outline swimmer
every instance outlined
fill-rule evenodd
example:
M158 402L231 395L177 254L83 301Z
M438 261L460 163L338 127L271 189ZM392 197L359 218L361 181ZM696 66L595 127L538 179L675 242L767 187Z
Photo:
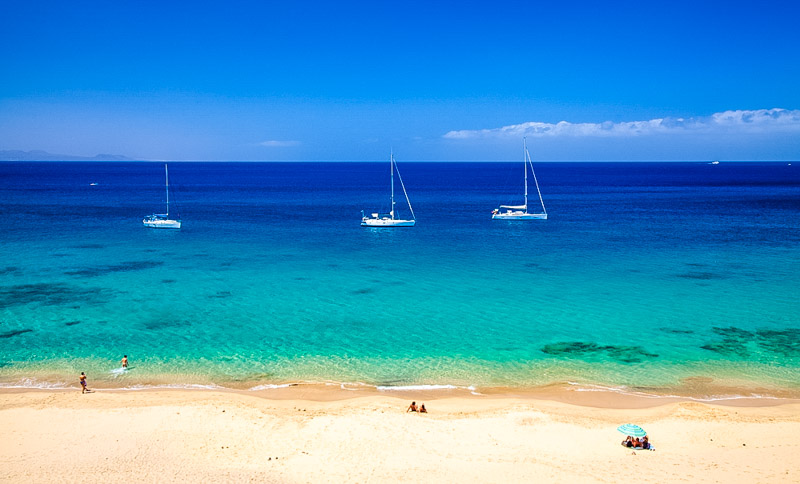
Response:
M87 386L87 380L86 376L84 372L81 372L80 378L80 382L82 387L82 394L87 392L91 392L91 391Z

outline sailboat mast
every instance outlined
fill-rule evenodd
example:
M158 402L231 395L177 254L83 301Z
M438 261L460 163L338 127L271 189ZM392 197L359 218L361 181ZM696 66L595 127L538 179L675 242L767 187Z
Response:
M402 179L402 175L400 174L399 169L396 168L396 163L395 161L394 165L396 172L397 170L398 178L399 180L402 188L410 211L413 219L415 220L416 218L408 196Z
M535 183L542 208L543 213L546 215L546 210L538 183L538 180L532 165L532 161L529 153L526 148L526 153L528 164L530 165L532 174L534 178Z
M526 138L523 138L523 150L524 148L523 157L524 179L524 184L525 188L524 199L525 211L527 214L528 196L527 170L526 156L527 152L526 142Z
M168 175L168 171L167 164L165 164L165 176L166 184L165 182L166 198L166 211L167 217L168 219L169 211L169 190Z
M395 211L394 188L394 184L393 180L394 168L393 151L390 156L390 169L391 191L391 209L390 214L393 221L395 218Z

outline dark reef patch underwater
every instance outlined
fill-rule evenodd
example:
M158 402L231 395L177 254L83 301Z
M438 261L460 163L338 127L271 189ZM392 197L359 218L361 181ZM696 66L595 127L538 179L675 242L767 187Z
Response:
M103 249L105 246L101 244L93 243L87 243L85 244L80 244L72 246L72 248L83 249Z
M724 279L725 276L715 273L704 271L689 271L689 272L677 274L677 277L688 279L705 280Z
M792 358L800 356L800 328L789 328L780 330L762 329L751 331L731 326L732 327L712 327L713 332L723 337L721 341L711 342L701 346L700 348L728 356L748 357L752 353L748 347L754 345L764 352L773 355Z
M647 358L657 358L659 355L648 352L642 346L601 345L591 342L559 342L546 345L540 350L545 353L556 356L585 356L593 354L601 354L605 353L610 358L623 363L638 363L643 361Z
M1 333L0 334L0 339L5 339L22 334L34 331L30 329L23 329L21 330L17 330Z
M758 330L756 333L758 343L763 349L777 353L787 357L800 357L800 328L789 328L782 330Z
M105 299L97 288L87 288L61 283L35 283L7 286L0 286L0 308L25 305L31 303L37 303L48 306L72 304L78 301L89 304L105 302Z
M164 261L131 261L114 265L102 266L63 272L67 275L83 277L95 277L113 273L135 271L148 269L158 267L163 265Z
M169 315L162 317L155 317L143 322L143 326L148 330L158 330L168 328L173 328L186 327L191 325L192 321L188 319Z
M754 335L752 332L739 328L731 326L732 327L713 327L711 331L723 337L722 341L716 342L710 342L700 347L703 349L728 356L736 356L744 358L748 357L750 353L747 346L753 339Z

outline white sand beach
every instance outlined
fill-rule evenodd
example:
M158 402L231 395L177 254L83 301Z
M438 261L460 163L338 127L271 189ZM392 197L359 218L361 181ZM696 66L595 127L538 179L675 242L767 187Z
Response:
M131 391L103 391L82 395L79 391L7 390L0 394L0 482L12 482L510 482L621 482L632 477L638 482L800 482L800 402L789 400L734 400L732 405L663 400L645 402L624 396L592 395L583 398L579 405L550 400L497 396L415 398L426 403L429 414L405 413L410 397L378 395L342 398L342 392L283 391L276 398L254 393L177 390ZM639 424L649 432L656 451L633 451L619 445L623 437L614 429L627 421Z

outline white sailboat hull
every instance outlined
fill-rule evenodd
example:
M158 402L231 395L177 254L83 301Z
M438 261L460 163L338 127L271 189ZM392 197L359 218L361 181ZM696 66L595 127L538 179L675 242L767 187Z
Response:
M545 220L548 218L531 159L526 143L526 139L523 137L523 157L524 179L524 204L520 205L500 205L500 207L492 211L492 220ZM532 213L528 212L529 207L528 192L528 166L530 166L530 170L533 177L542 210L540 213Z
M165 182L166 204L166 213L155 213L144 218L142 222L145 227L163 229L181 229L181 221L177 220L169 219L169 181L167 164L164 165L165 171Z
M388 214L377 212L372 212L371 216L367 216L362 209L362 216L361 227L387 228L398 227L414 227L416 222L414 213L404 185L392 153L390 156L391 210ZM413 218L410 220L400 219L396 219L394 189L394 174L396 170L409 210Z
M162 219L154 219L146 218L142 220L145 227L165 229L181 229L181 221L176 220Z
M391 219L387 218L383 219L367 218L363 218L360 226L375 227L411 227L415 225L415 220L411 220Z
M547 220L547 213L536 213L514 212L507 212L505 213L499 213L493 214L492 219L505 220Z

